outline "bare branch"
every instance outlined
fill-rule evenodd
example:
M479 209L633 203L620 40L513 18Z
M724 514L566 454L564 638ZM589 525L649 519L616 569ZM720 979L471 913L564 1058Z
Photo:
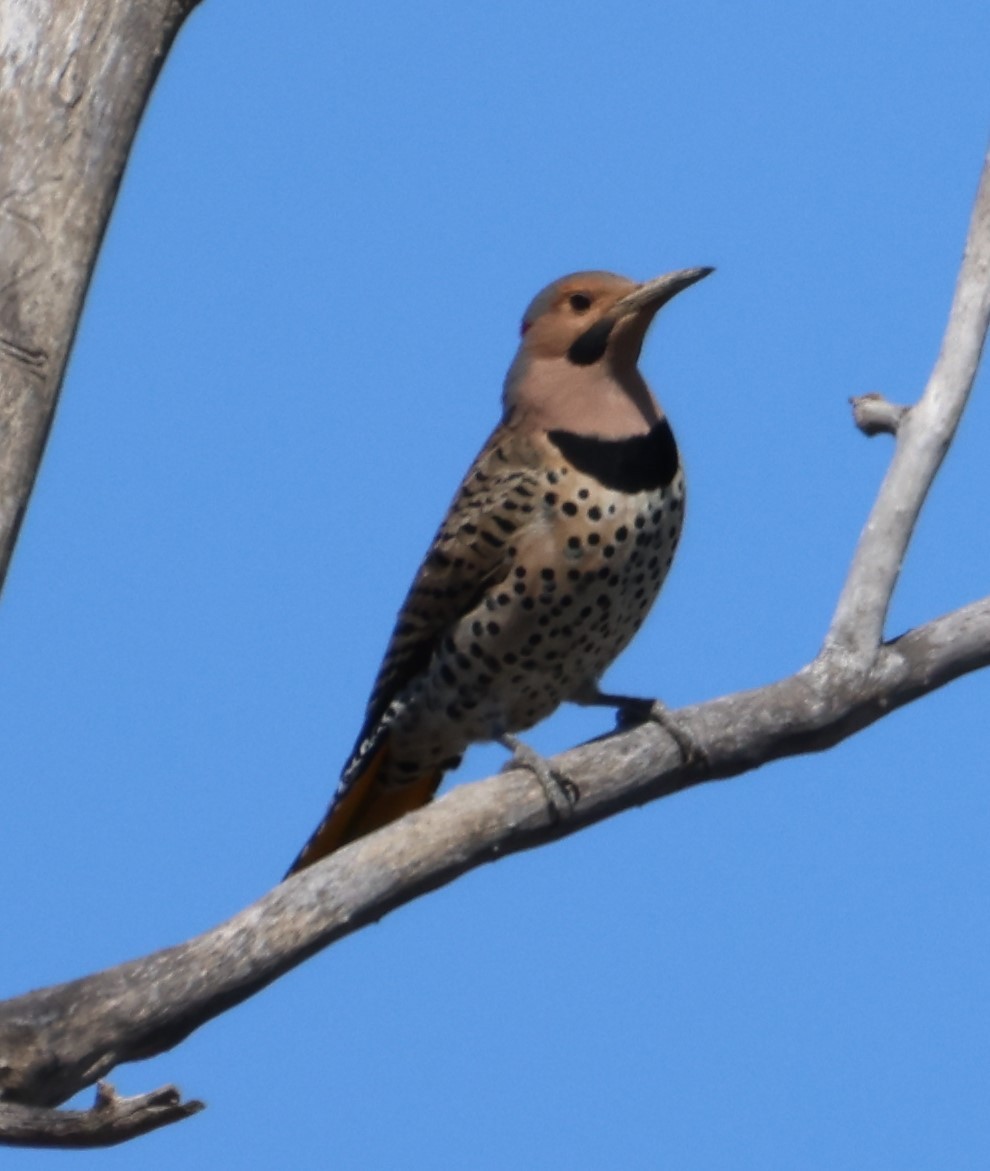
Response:
M554 763L576 784L581 797L570 819L551 822L541 788L527 771L516 770L457 788L437 802L349 846L279 886L226 923L186 943L70 983L43 989L0 1003L0 1094L11 1100L48 1106L57 1104L122 1062L145 1058L173 1047L197 1027L253 994L324 947L468 871L506 855L564 837L616 813L709 780L732 777L780 757L827 748L894 709L990 661L990 599L985 599L907 634L884 648L866 681L845 674L834 659L823 658L785 681L681 710L677 717L706 752L706 766L683 766L675 742L654 724L592 742L559 756Z
M940 353L921 399L899 423L895 454L861 537L826 640L826 651L845 657L860 673L869 669L881 644L888 607L920 510L955 433L978 369L990 317L990 154L984 164L955 293Z
M34 0L0 0L0 251L0 582L2 586L50 429L69 351L97 254L139 118L171 42L196 0Z
M99 1083L93 1108L87 1111L49 1109L0 1102L0 1142L13 1146L64 1148L86 1148L116 1145L168 1124L191 1116L204 1108L204 1103L194 1100L182 1103L180 1092L172 1085L151 1092L133 1097L120 1097L109 1083Z

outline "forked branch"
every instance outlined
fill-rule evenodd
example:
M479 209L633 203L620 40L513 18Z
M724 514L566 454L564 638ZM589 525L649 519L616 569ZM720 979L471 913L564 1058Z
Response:
M677 713L706 757L686 765L665 731L650 725L587 744L562 755L556 763L577 785L581 799L567 821L550 821L541 789L526 772L515 771L461 787L429 806L353 844L278 887L226 923L187 943L71 983L32 992L0 1005L0 1093L9 1101L50 1108L107 1073L114 1065L168 1050L205 1022L256 992L317 951L423 894L488 861L565 836L623 810L710 780L730 778L779 757L827 748L898 707L990 661L990 598L978 601L886 643L868 641L886 609L915 516L950 440L972 384L988 321L990 301L990 185L985 167L945 343L925 396L898 425L895 457L860 543L834 625L821 655L796 675L760 689L728 696Z
M433 804L341 850L286 882L224 924L183 944L67 984L46 988L0 1003L0 1144L80 1146L116 1143L197 1111L199 1102L182 1103L173 1089L124 1100L104 1089L89 1112L52 1109L120 1064L160 1054L329 944L486 862L566 836L615 813L704 782L729 778L784 756L824 749L953 678L990 664L990 598L977 601L884 644L882 637L889 602L921 507L954 434L976 374L990 315L990 166L985 165L942 349L924 394L912 408L895 408L879 399L858 401L855 419L864 431L896 434L893 460L860 541L821 654L787 680L682 710L676 715L705 755L685 764L669 735L652 724L567 751L555 761L579 789L579 801L567 821L551 820L539 784L519 770L460 787ZM0 229L24 226L21 208L35 198L47 211L34 219L41 236L18 235L25 253L2 293L15 292L0 304L0 407L22 423L8 428L0 461L0 568L2 572L33 481L83 294L136 119L162 55L189 3L146 2L138 8L155 27L127 84L132 94L108 119L119 118L110 159L84 217L61 205L75 188L44 188L46 170L59 162L39 155L11 202L0 202ZM85 100L76 83L105 74L122 43L127 0L81 0L61 36L65 59L57 60L49 42L37 82L41 109L55 84L60 101L73 109ZM69 222L83 246L73 255L72 287L48 316L39 313L31 282L52 289L60 234ZM95 141L66 115L66 134L81 134L79 150ZM7 51L1 63L7 72L25 65ZM61 6L49 0L53 22Z

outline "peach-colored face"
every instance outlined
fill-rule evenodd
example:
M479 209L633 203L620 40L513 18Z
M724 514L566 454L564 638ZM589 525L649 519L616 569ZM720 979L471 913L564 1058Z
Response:
M521 345L507 373L503 390L503 420L537 429L563 428L576 433L601 437L627 437L647 431L661 418L660 409L637 367L644 336L659 309L678 293L711 273L710 267L674 271L641 283L602 271L571 274L551 284L533 299L523 318Z
M598 322L608 317L615 304L637 287L636 282L612 273L598 271L578 273L563 277L540 292L531 303L524 316L521 331L526 350L534 357L558 357L566 354L575 341Z

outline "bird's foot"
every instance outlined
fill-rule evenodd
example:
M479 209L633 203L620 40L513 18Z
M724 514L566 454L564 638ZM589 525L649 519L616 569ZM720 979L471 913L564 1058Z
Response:
M546 759L514 735L504 733L497 741L514 754L503 770L517 766L529 769L537 778L544 792L551 818L555 821L570 815L579 798L579 790L572 780L552 768Z
M649 721L657 723L670 735L677 745L685 765L701 765L707 763L707 754L688 729L675 718L665 704L656 699L607 694L595 691L577 701L585 705L615 707L617 728L622 731Z

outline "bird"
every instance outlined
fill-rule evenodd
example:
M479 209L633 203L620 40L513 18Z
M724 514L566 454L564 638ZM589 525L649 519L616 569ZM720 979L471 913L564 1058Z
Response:
M532 300L522 318L518 351L505 377L500 420L462 480L399 612L357 738L325 817L294 861L286 877L431 800L442 780L474 742L500 741L547 784L545 762L515 736L545 718L564 701L628 708L646 702L601 692L598 679L636 633L662 586L681 534L685 503L684 472L671 426L637 367L644 338L657 312L676 295L712 273L710 266L678 270L642 283L605 271L574 272L551 283Z

